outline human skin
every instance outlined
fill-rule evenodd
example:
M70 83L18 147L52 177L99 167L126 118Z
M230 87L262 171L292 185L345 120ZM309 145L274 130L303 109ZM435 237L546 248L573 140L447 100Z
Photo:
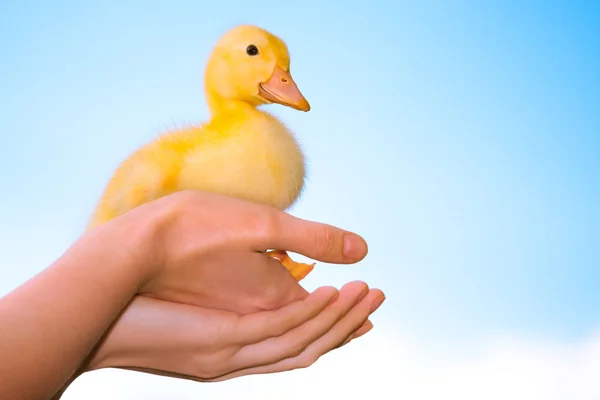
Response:
M272 248L283 248L324 262L349 263L361 260L366 254L366 244L360 237L331 226L300 220L273 209L217 195L195 192L182 192L142 206L83 235L53 264L0 300L0 398L23 399L47 399L53 396L82 371L111 366L153 371L201 380L221 380L245 374L274 372L306 366L341 343L369 329L368 315L383 299L383 293L358 282L348 285L330 305L326 304L337 290L325 287L309 295L277 261L260 252ZM216 350L222 353L221 359L206 357ZM276 320L278 324L264 324L265 319ZM195 343L193 331L202 337ZM176 342L172 342L173 335L182 335ZM164 329L173 324L181 329ZM168 345L177 347L173 353L169 351ZM196 349L192 358L190 348Z
M363 282L353 282L344 286L339 292L333 287L321 287L305 299L294 301L278 309L243 315L226 311L179 304L138 296L112 329L86 367L86 371L109 367L135 369L201 381L220 381L243 375L277 372L310 366L322 355L346 342L350 334L354 338L360 336L373 326L365 323L369 315L381 305L383 297L380 291L370 290Z

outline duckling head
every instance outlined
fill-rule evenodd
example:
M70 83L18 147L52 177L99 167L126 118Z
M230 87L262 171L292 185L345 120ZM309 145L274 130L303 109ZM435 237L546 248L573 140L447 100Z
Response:
M249 25L243 25L232 29L224 34L215 46L209 59L205 74L205 87L209 106L213 112L228 103L232 104L243 102L255 107L264 104L276 103L306 112L310 110L310 105L298 88L290 73L290 59L288 50L286 45L280 38L261 28Z

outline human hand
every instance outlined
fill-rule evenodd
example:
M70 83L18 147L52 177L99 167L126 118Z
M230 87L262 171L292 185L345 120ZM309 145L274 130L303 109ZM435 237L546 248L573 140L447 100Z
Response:
M237 312L242 314L277 308L292 301L304 299L308 294L278 261L262 253L273 248L298 253L323 262L346 264L359 261L366 256L367 246L364 240L358 235L324 224L302 220L273 208L217 194L192 191L180 192L141 206L106 224L115 223L119 220L128 219L127 224L140 225L153 217L151 232L138 250L144 255L145 275L139 294L170 301Z
M327 287L320 288L302 300L297 300L279 309L259 312L242 316L231 312L173 303L138 295L112 328L85 369L89 371L109 367L123 368L200 381L220 381L244 375L271 373L307 367L328 352L367 332L373 326L363 325L367 319L383 302L384 296L380 290L370 289L363 282L353 282L345 286L338 292L335 288Z

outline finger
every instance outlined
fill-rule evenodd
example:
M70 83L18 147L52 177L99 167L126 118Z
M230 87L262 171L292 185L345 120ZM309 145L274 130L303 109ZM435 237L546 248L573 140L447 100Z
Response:
M348 336L348 334L352 334L358 330L368 320L368 316L373 312L373 304L379 301L380 298L384 298L383 293L377 289L372 289L368 295L341 321L318 342L313 343L307 350L305 354L300 356L305 358L300 362L306 362L307 359L316 361L322 355L341 345Z
M286 358L293 357L303 352L305 348L317 339L325 334L342 318L350 311L355 303L368 292L368 286L362 282L353 282L344 286L340 291L339 297L316 317L300 326L280 336L271 338L258 343L247 346L239 350L232 360L232 364L238 369L275 363Z
M272 210L273 215L269 219L270 228L263 230L266 234L260 246L264 248L283 250L297 253L318 261L341 264L356 263L366 257L368 250L366 241L357 234L329 225L297 218L279 210Z
M344 346L349 343L349 342L353 340L353 334L351 334L339 345L335 349L340 348Z
M368 320L351 336L353 340L365 334L370 331L373 327L372 321ZM385 300L385 296L382 291L377 291L383 295L377 296L372 302L370 310L371 314L375 312L381 305Z
M372 289L365 298L353 307L351 311L341 320L336 324L334 328L314 342L301 353L295 357L287 358L275 363L268 365L259 366L238 370L229 374L214 378L212 381L221 381L241 376L275 373L308 367L318 360L321 356L335 348L346 337L361 326L367 319L370 312L370 305L372 301L382 294L378 289Z
M239 319L232 331L236 342L244 346L263 341L272 337L278 337L295 328L315 317L329 304L337 297L339 293L336 288L330 287L321 287L313 292L306 300L295 301L279 309L260 312L243 316Z
M373 327L372 321L368 320L355 332L355 333L351 335L351 340L355 339L365 334L370 331ZM371 304L370 313L374 313L382 304L385 300L385 296L379 289L377 293L381 293L381 296L376 296Z
M355 339L360 337L372 330L374 326L372 322L368 320L367 321L367 322L352 335L352 339Z
M362 336L368 332L374 327L371 321L367 319L357 331L350 334L337 348L342 347L347 344L353 340ZM381 305L385 300L385 296L381 291L377 290L377 294L381 293L381 295L374 298L370 306L370 314L374 313Z
M332 329L316 341L311 344L304 352L293 358L289 358L271 366L267 369L269 373L274 372L278 372L300 368L306 368L313 364L323 355L339 346L350 334L358 329L367 319L370 313L370 306L373 300L380 295L380 291L374 289L361 301Z
M344 346L349 343L353 340L358 338L358 337L362 336L368 332L373 328L373 325L368 319L357 331L350 334L337 348L339 348Z

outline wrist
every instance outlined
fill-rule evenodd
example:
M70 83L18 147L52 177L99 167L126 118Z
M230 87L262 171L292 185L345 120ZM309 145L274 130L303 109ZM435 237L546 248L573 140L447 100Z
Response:
M123 250L123 256L128 258L129 264L133 266L139 279L139 288L146 286L160 271L164 264L165 259L166 247L168 233L180 210L180 195L176 194L161 198L152 202L141 205L116 219L106 224L107 234L112 238L117 246Z
M135 209L88 232L84 241L88 240L92 243L102 243L103 251L109 252L118 260L117 264L128 269L135 279L135 284L138 289L145 285L157 271L160 265L156 243L158 243L156 237L160 232L160 218L154 213L143 210L141 205L140 210Z

